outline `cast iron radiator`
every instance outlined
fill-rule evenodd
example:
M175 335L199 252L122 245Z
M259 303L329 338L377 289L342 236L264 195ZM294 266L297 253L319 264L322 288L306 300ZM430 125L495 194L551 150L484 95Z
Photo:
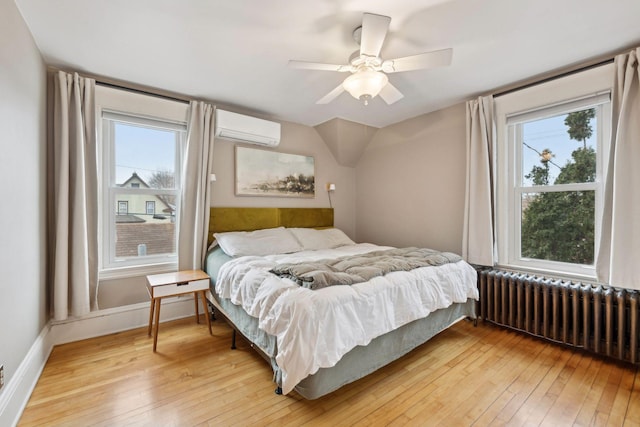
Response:
M494 269L478 270L478 283L480 294L480 319L521 331L553 341L584 349L602 355L637 364L638 360L639 322L639 304L640 296L637 291L537 277L525 274L502 271Z

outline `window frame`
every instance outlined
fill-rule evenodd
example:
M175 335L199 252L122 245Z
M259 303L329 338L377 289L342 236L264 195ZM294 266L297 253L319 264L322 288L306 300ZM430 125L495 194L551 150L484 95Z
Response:
M117 215L128 215L129 211L128 206L128 201L124 200L118 200L117 203ZM125 208L123 214L121 207L124 206Z
M149 200L145 201L145 214L148 215L155 215L155 201L147 201ZM149 208L149 207L151 206L151 212Z
M108 279L132 277L177 270L178 233L176 228L176 243L175 254L170 256L160 255L152 255L141 257L133 257L126 261L113 262L115 253L115 228L110 225L115 224L116 210L111 208L116 202L116 194L137 194L154 196L160 192L180 196L180 187L182 156L186 145L187 123L189 104L162 98L100 85L96 85L96 116L98 143L99 212L98 217L100 238L99 253L99 279ZM148 188L115 187L115 171L110 169L115 153L114 144L108 144L108 126L104 126L103 114L127 117L135 124L139 124L167 128L179 129L182 134L181 140L176 146L176 184L174 190L167 190ZM176 227L179 222L177 211L175 219Z
M521 201L523 193L537 193L549 191L567 191L594 190L596 202L595 211L594 257L597 256L602 209L603 186L609 152L611 103L602 104L603 99L610 95L614 65L608 64L531 87L496 98L495 102L496 132L496 226L498 253L498 267L545 273L581 279L596 280L595 266L526 258L521 256L521 222L522 216ZM542 186L524 186L522 182L522 148L517 133L521 128L517 124L588 108L595 105L602 105L597 110L596 180L592 183L561 184Z
M127 194L139 196L154 196L160 194L179 197L181 185L180 180L182 157L181 153L184 148L186 136L186 125L148 117L129 114L103 109L102 113L103 147L103 164L102 185L104 193L103 206L114 206L119 195ZM116 181L114 164L115 154L115 146L113 136L113 130L117 123L125 124L152 129L170 130L176 132L175 151L175 187L171 189L144 188L138 187L120 187ZM116 248L116 215L112 213L113 209L102 209L104 218L102 233L103 238L102 265L106 269L119 269L129 267L146 267L165 264L177 264L177 228L175 232L175 252L170 254L160 254L126 257L117 257L115 252Z

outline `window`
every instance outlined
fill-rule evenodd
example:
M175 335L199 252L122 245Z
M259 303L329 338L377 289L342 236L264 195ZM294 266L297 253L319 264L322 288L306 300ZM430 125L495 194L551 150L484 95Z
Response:
M103 111L103 142L108 153L105 157L110 159L105 169L105 204L111 204L118 199L118 214L127 213L127 219L115 217L105 218L105 233L108 237L108 246L104 249L109 252L104 265L111 266L145 264L176 257L176 199L178 195L180 170L180 152L184 135L184 127L170 123L108 111ZM155 217L156 201L148 201L150 197L155 198L166 216Z
M182 156L186 134L187 104L166 100L105 87L96 86L101 150L100 197L100 278L136 276L174 269L177 262L177 221L178 211L177 200L180 190L180 179Z
M610 67L606 66L516 92L496 99L496 117L498 141L497 162L498 203L497 218L499 264L507 266L532 269L555 273L593 277L602 202L602 187L607 156L610 122Z
M146 201L146 214L149 215L154 215L155 213L155 201Z

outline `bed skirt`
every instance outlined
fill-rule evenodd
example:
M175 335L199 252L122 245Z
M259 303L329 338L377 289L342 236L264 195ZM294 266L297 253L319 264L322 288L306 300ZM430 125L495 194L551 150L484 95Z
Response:
M307 399L316 399L365 376L403 356L462 318L476 319L476 300L470 299L465 303L455 303L449 307L435 311L425 318L416 320L374 339L366 346L357 346L343 356L337 364L330 368L321 368L314 374L307 377L296 385L295 391ZM216 314L220 314L258 350L270 363L274 372L274 381L280 387L280 370L275 360L276 350L276 338L258 328L258 320L250 316L240 307L227 300L214 297L214 292L208 292L207 297L215 308Z

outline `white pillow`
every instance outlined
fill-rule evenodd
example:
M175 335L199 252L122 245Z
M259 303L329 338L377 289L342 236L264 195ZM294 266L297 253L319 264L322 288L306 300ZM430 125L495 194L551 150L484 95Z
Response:
M288 228L297 239L305 250L315 250L336 248L342 246L351 245L356 244L344 232L337 228L323 229L321 230L309 228Z
M237 232L213 233L218 244L226 254L233 257L253 255L258 256L296 252L304 250L292 233L283 227L257 230L250 232Z

